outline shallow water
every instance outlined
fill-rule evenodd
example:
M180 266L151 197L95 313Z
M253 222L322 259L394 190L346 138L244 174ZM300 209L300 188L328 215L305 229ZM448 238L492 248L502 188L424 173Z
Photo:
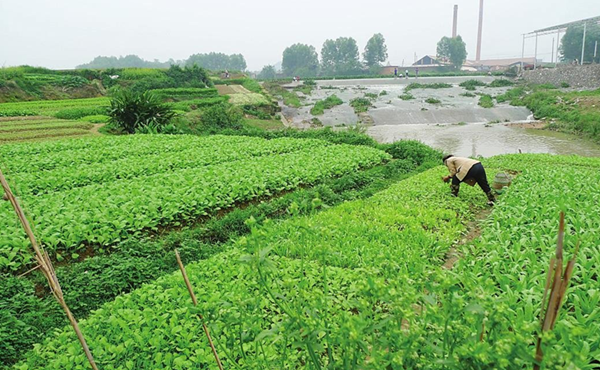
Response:
M514 107L507 104L497 104L492 108L483 108L478 105L480 95L464 96L467 91L457 84L474 77L441 77L443 78L346 80L317 81L317 88L303 100L304 106L299 109L284 107L282 113L298 128L308 128L313 117L310 113L310 109L316 101L335 94L344 101L343 105L326 110L325 114L317 117L324 126L354 125L361 119L347 103L351 100L369 93L378 95L368 112L373 124L368 126L367 133L380 142L391 142L403 139L414 139L449 153L464 156L490 156L517 152L530 153L575 154L586 156L600 156L600 145L571 135L546 130L526 129L507 125L503 122L527 122L532 116L530 111L524 107ZM398 97L405 93L406 86L411 82L428 83L450 83L452 88L434 89L414 89L409 92L415 99L403 100ZM509 88L478 87L476 91L470 91L471 94L487 94L494 96L505 93ZM475 77L486 83L493 81L493 77ZM440 100L441 104L432 104L425 102L429 98Z
M600 145L576 136L547 130L529 129L508 126L502 124L432 125L413 124L409 125L385 125L369 127L367 131L369 135L381 142L391 142L403 139L411 139L418 140L433 147L458 156L480 156L487 157L500 154L518 153L520 149L524 153L576 154L583 156L600 156Z

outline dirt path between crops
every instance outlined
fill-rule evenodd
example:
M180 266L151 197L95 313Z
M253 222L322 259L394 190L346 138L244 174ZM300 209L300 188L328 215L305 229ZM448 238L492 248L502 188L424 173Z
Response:
M487 218L492 212L492 208L487 208L479 211L475 214L475 219L467 223L467 233L463 239L459 243L454 246L450 248L446 255L446 260L442 267L444 269L448 270L452 269L458 260L462 257L462 253L456 248L458 248L471 242L477 238L481 236L482 230L480 223Z
M103 135L98 130L106 124L101 123L99 124L94 124L90 131L91 134L96 136L101 135Z

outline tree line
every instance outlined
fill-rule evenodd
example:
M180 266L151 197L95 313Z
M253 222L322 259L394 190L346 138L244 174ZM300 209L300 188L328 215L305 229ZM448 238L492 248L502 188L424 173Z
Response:
M242 54L237 54L227 55L223 53L210 52L212 53L194 54L185 60L177 60L170 59L165 62L160 62L159 60L147 61L136 55L130 55L118 57L110 56L111 57L102 56L98 56L88 63L76 66L76 69L97 69L120 68L155 68L166 69L173 65L182 66L191 66L195 65L210 70L225 70L244 71L247 67L246 60Z
M330 39L326 40L321 49L321 61L314 46L299 43L292 45L284 50L283 54L282 67L284 75L289 76L297 75L307 77L315 77L319 75L354 75L363 74L375 68L379 70L381 63L388 59L387 48L383 35L379 33L369 39L363 53L361 62L358 45L355 39L351 37L340 37L334 40ZM276 77L276 72L273 66L269 65L264 67L258 77L265 79L271 79Z
M382 63L386 61L388 57L386 42L382 34L378 33L372 36L365 46L361 62L357 41L350 37L340 37L334 40L330 39L326 40L321 48L320 61L316 50L313 46L302 44L295 44L285 49L283 53L282 69L285 76L301 76L305 77L328 76L346 76L370 74L380 74ZM439 59L455 68L460 68L466 59L466 45L459 35L455 38L444 37L439 41L437 50ZM277 74L273 66L269 65L264 67L258 77L264 79L274 79Z

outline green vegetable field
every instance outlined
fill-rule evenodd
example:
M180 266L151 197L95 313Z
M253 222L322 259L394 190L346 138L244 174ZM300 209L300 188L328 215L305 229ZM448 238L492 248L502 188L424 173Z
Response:
M327 177L336 176L365 167L370 167L390 158L386 153L367 147L329 144L320 140L276 139L268 141L263 139L243 137L219 137L164 136L157 135L105 138L46 143L35 145L24 144L0 146L0 157L11 158L5 169L33 219L39 237L50 250L73 257L91 245L103 249L132 235L136 236L146 231L157 231L159 227L176 226L238 203L292 189L302 184L310 184ZM0 251L0 270L18 270L31 261L27 243L8 202L0 203L0 225L3 230Z
M525 154L500 156L484 160L490 178L500 171L509 171L517 176L489 215L473 232L473 220L484 211L485 196L478 188L462 187L460 197L454 199L440 179L446 168L439 166L399 182L369 198L352 201L309 215L297 215L281 221L246 221L252 233L229 242L222 253L187 266L200 305L194 309L179 271L113 300L80 323L100 369L170 369L217 368L196 313L203 314L226 369L515 369L533 367L544 283L549 260L554 252L560 210L567 214L566 258L570 258L579 240L581 245L574 276L554 331L544 336L544 369L594 369L600 361L600 291L597 284L600 253L600 219L596 217L600 190L600 159ZM221 164L203 163L203 167L219 166L220 178L210 181L210 171L199 175L198 169L174 169L163 179L180 198L193 202L179 186L199 191L202 187L192 183L191 177L211 186L228 183L233 191L229 200L252 192L254 181L264 181L274 187L258 186L265 191L275 191L389 159L374 149L333 145L313 140L272 140L274 144L232 136L238 156L252 157L255 168L271 174L243 182L253 172L244 172L250 161L221 158ZM93 193L105 196L127 189L136 196L158 186L151 175L142 178L152 186L141 188L139 178L110 180L120 174L107 158L106 173L93 174L85 167L96 154L93 148L80 147L84 154L71 165L78 182L59 190L30 178L21 189L24 200L56 194L66 201L68 193L79 199L93 199ZM89 367L71 328L47 334L47 339L29 353L14 369L84 369ZM69 144L51 143L44 147L10 146L11 152L21 156L69 153ZM194 138L185 150L213 149L217 158L227 156L226 138ZM134 150L136 138L111 141L113 152ZM205 212L198 199L195 208L178 201L187 216ZM460 257L451 268L442 268L451 249ZM110 227L103 213L97 213L98 232ZM153 197L144 198L144 214L152 214ZM176 201L155 191L153 195L165 205ZM100 179L109 183L103 188L85 184ZM143 152L150 157L156 142L149 141ZM237 177L227 175L228 163L235 164ZM177 138L169 138L173 153L180 144ZM247 152L238 152L241 143L247 144ZM63 171L60 163L49 171ZM308 160L305 152L318 153ZM31 208L48 204L32 202ZM112 187L123 181L126 187ZM294 204L288 212L297 214ZM182 161L172 165L186 167Z

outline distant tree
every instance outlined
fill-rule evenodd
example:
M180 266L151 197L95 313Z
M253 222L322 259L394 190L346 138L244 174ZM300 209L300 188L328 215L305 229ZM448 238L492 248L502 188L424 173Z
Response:
M364 51L363 56L365 63L368 67L377 66L383 62L388 59L387 48L385 44L385 40L382 34L379 33L372 36L367 43Z
M283 57L282 66L284 74L288 76L298 75L306 77L313 77L317 75L319 65L317 52L313 46L298 43L286 48L283 53Z
M350 75L359 73L361 70L361 65L359 59L359 53L356 41L352 38L347 38L341 37L335 40L326 40L321 50L322 66L323 73L329 75Z
M154 61L146 61L136 55L129 55L117 58L113 56L109 57L99 56L95 58L89 63L80 65L75 68L79 69L96 69L119 68L167 68L173 63L167 62L163 63L155 59Z
M247 67L247 65L244 56L241 54L234 54L229 56L229 65L228 69L240 71L244 71Z
M186 66L183 68L177 65L173 65L166 71L166 75L173 80L175 86L180 87L198 87L213 86L212 82L208 76L206 70L194 64L195 65L190 66Z
M576 59L581 63L581 57L583 37L583 26L577 25L579 26L570 26L567 30L561 41L560 52L562 61L570 62ZM600 26L594 23L588 23L586 31L586 38L584 58L584 62L588 63L593 61L599 64L600 60L600 56L597 56L594 60L594 53L595 43L600 41Z
M190 66L195 64L203 68L211 70L237 70L242 71L247 68L245 58L240 54L227 55L223 53L218 53L213 52L206 54L193 54L185 61L185 65Z
M441 60L448 61L456 68L460 68L465 61L467 56L466 45L461 36L460 35L454 38L444 37L438 42L437 47L437 58Z
M277 74L275 68L271 65L266 65L268 66L264 66L260 73L259 72L258 78L263 79L275 79Z

